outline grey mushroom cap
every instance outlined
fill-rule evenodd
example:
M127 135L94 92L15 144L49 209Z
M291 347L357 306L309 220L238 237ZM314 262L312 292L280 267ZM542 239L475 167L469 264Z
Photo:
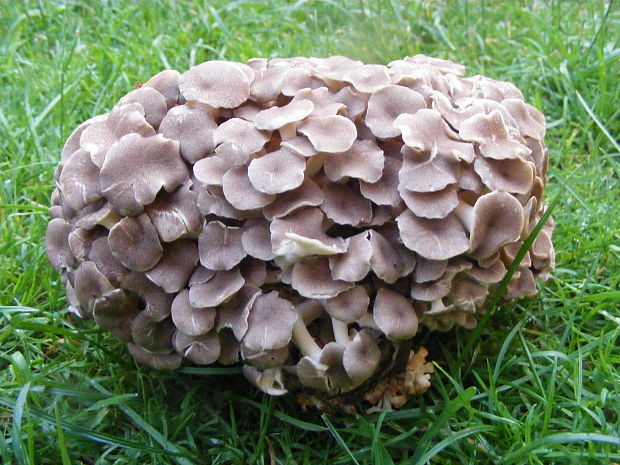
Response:
M170 193L188 179L189 173L180 156L178 142L166 139L160 135L144 138L137 134L129 134L122 138L110 148L102 165L100 174L102 193L119 213L126 215L135 215L141 213L145 206L154 201L157 193L163 188Z
M108 240L111 251L115 258L125 266L130 269L136 271L144 271L153 268L159 261L163 254L163 250L156 231L150 219L147 215L143 214L136 217L125 217L115 225L110 231Z
M248 331L246 332L241 345L252 351L259 351L277 349L284 347L290 342L292 335L293 325L299 316L292 303L287 300L280 297L277 291L273 291L267 294L259 296L255 299L249 313L248 322Z
M199 259L198 247L190 240L186 239L182 239L164 247L162 256L159 262L145 273L148 278L167 293L175 293L181 291L186 285Z
M217 127L217 125L210 112L203 108L199 107L192 107L185 105L181 105L170 109L162 121L159 127L159 131L165 138L179 141L180 147L180 154L187 162L194 163L201 159L214 150L215 146L213 138L213 133Z
M227 271L217 271L212 278L203 283L190 284L189 295L190 304L197 307L215 307L221 304L230 298L243 287L245 281L238 270L231 270Z
M219 61L209 61L193 67L179 77L179 88L182 95L189 101L195 101L206 104L215 108L234 108L246 101L250 93L250 80L245 72L237 66L227 62Z
M426 107L423 96L417 92L407 87L396 85L387 85L374 92L370 97L365 122L375 136L381 138L386 138L395 137L401 134L401 130L394 126L394 121L402 114L413 114L418 110Z
M374 320L383 333L390 339L399 340L412 338L417 333L418 327L418 317L410 301L400 294L385 288L381 288L377 293L373 307L373 314Z
M248 176L253 187L258 191L267 194L276 194L292 190L300 186L304 179L304 173L306 166L305 159L284 148L253 159L248 166Z
M411 211L407 210L397 217L397 222L404 245L425 258L433 260L444 260L465 253L469 248L469 241L462 226L455 216L451 215L441 219L426 219L416 217Z
M205 226L198 239L198 247L200 254L200 262L207 268L213 270L229 270L236 266L246 255L241 239L242 235L242 228L228 226L218 221L212 221Z
M370 302L370 298L364 286L358 285L341 293L335 297L326 300L325 309L332 317L345 322L351 323L360 319L367 313Z
M350 149L357 136L357 130L354 124L348 119L342 116L336 115L331 116L317 117L308 117L299 127L299 131L309 139L315 149L320 152L331 153L339 153Z
M215 323L216 309L209 307L194 307L189 300L189 289L184 289L178 293L172 302L171 312L172 320L178 329L189 336L197 336L208 333L213 327Z
M186 334L182 331L178 331L174 334L172 342L175 350L186 359L198 365L208 365L214 363L219 359L221 352L221 348L220 341L216 332L210 332L200 335L194 336Z

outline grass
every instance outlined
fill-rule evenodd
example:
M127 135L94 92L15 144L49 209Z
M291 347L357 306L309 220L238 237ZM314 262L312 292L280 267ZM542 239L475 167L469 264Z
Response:
M0 2L0 462L7 464L425 464L620 464L620 147L620 16L617 2L565 0L492 2L483 0L419 1L236 1L88 2L39 0ZM383 63L420 52L466 63L470 72L514 82L548 118L547 144L551 153L547 199L558 198L554 212L558 270L536 298L499 307L477 332L461 330L440 334L423 333L415 343L428 346L436 364L432 390L395 412L353 418L300 412L293 397L267 398L249 387L235 370L186 369L181 373L162 373L137 367L120 344L89 323L69 317L62 286L46 262L42 246L54 168L64 139L80 121L108 110L119 97L164 67L181 70L207 59L245 60L251 57L343 54L369 62Z

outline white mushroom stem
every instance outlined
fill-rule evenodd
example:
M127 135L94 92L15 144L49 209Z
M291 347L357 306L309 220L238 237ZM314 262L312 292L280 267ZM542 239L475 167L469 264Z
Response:
M442 298L432 301L430 310L424 313L424 316L434 316L443 314L451 312L455 308L451 305L446 307L444 303Z
M294 122L287 124L279 129L281 140L288 140L293 138L297 136L297 124Z
M293 327L292 341L305 357L307 356L317 361L319 360L322 350L308 331L306 326L302 318L298 318Z
M455 210L455 214L464 227L470 233L472 228L473 222L473 207L465 202L460 200Z
M380 329L376 323L373 314L369 312L365 313L360 319L356 320L356 323L363 327L366 327L374 329L380 331Z
M349 334L348 324L342 321L335 318L331 318L332 322L332 326L335 340L338 343L346 345L351 342L351 338Z

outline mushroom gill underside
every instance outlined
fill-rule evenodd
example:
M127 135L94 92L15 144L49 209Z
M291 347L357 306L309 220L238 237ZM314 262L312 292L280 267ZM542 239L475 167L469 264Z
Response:
M411 352L411 341L422 327L446 332L456 326L472 328L526 239L546 210L543 201L547 161L544 118L512 84L480 76L464 77L464 67L451 62L419 55L382 65L369 65L342 57L273 59L250 59L246 64L209 60L183 73L165 70L122 98L109 113L86 120L71 134L64 147L56 173L45 246L50 263L61 276L72 312L95 322L125 344L137 361L158 369L175 369L182 365L242 364L245 377L265 393L277 395L298 389L335 395L363 388L374 389L388 376L399 376L406 393L423 392L429 385L431 366L423 364L423 351ZM508 284L507 299L536 295L538 280L547 280L555 264L551 235L554 223L548 220Z

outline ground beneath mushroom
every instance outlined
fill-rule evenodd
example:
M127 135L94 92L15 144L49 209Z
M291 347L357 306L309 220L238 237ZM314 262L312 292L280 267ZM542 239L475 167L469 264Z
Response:
M391 411L400 408L405 405L410 395L421 395L431 387L430 376L434 369L432 362L427 362L428 350L422 347L416 352L411 349L405 371L394 375L382 380L371 388L360 392L342 394L330 397L318 394L301 393L297 396L297 400L303 411L314 409L330 414L338 412L349 414L358 414L359 398L363 399L365 404L370 405L364 409L365 414L376 413L385 410Z

